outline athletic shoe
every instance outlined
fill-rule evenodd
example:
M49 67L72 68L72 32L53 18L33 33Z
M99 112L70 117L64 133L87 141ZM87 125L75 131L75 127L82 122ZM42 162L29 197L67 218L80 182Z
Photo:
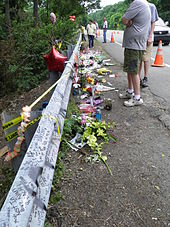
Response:
M124 92L119 94L119 98L124 99L129 99L133 98L134 94L135 93L130 93L127 91Z
M148 81L147 77L144 77L143 81L142 79L140 84L142 88L144 88L148 87Z
M141 98L137 100L133 98L129 99L129 100L124 102L124 105L128 107L138 106L143 104L143 99Z

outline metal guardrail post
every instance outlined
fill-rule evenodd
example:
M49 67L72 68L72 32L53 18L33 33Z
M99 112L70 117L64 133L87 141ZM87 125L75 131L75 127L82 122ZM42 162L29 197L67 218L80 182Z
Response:
M74 57L79 50L81 39L79 36L79 40L76 46L68 64L66 66L62 75L63 79L58 84L52 96L48 105L43 113L44 117L42 117L21 165L9 192L0 213L0 227L24 227L29 226L36 227L43 226L44 224L51 188L59 147L60 143L59 136L57 132L55 124L57 118L59 125L61 136L62 134L63 126L71 89L72 79L68 76L64 78L64 75L73 73L72 69L69 64L74 63Z

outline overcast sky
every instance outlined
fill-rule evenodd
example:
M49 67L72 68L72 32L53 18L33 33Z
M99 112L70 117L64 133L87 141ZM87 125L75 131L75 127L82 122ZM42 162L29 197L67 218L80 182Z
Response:
M112 5L120 1L121 0L101 0L101 6L103 7L107 5Z

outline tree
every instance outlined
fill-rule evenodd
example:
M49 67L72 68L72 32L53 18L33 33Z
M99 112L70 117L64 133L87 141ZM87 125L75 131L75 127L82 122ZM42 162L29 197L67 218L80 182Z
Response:
M160 1L160 5L161 9L159 15L160 13L160 15L165 21L169 21L170 23L170 1L168 0L158 0Z
M34 21L34 25L36 28L38 21L38 0L34 0L33 13Z
M46 7L47 17L48 19L49 13L49 1L47 0L46 3Z
M74 15L77 16L82 15L92 10L92 9L96 9L100 8L100 0L54 0L51 4L51 9L52 7L55 13L56 11L60 18L62 17L66 17L70 15Z
M85 8L86 13L92 11L90 10L99 9L101 8L100 5L101 0L80 0L80 4Z
M119 29L123 29L123 24L122 26L121 19L122 17L129 5L129 0L125 0L124 2L120 2L116 4L107 6L105 7L101 10L97 11L94 13L90 14L91 17L98 22L100 28L102 28L103 23L103 19L105 16L108 22L108 28L113 29L113 28L117 29L117 26L120 25Z
M5 0L5 10L6 24L7 27L9 32L10 32L11 28L11 24L10 13L9 0Z

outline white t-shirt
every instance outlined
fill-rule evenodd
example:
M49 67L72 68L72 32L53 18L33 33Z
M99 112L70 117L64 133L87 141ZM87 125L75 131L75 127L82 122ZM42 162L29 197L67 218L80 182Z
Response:
M86 30L87 28L87 31L88 35L92 35L95 36L95 33L96 27L94 23L90 24L88 24Z
M134 0L130 5L128 9L124 15L123 18L130 20L132 20L132 25L130 26L126 26L126 28L124 32L123 43L123 47L130 49L139 50L145 50L146 48L146 44L148 36L148 34L151 24L151 12L148 4L147 1L141 0Z
M148 3L151 11L151 24L157 21L158 21L158 14L156 6L152 3ZM154 41L154 33L152 36L152 41ZM151 29L151 27L150 27L148 35L149 36Z
M107 21L104 21L103 28L103 29L107 28L106 29L108 28L108 24Z

